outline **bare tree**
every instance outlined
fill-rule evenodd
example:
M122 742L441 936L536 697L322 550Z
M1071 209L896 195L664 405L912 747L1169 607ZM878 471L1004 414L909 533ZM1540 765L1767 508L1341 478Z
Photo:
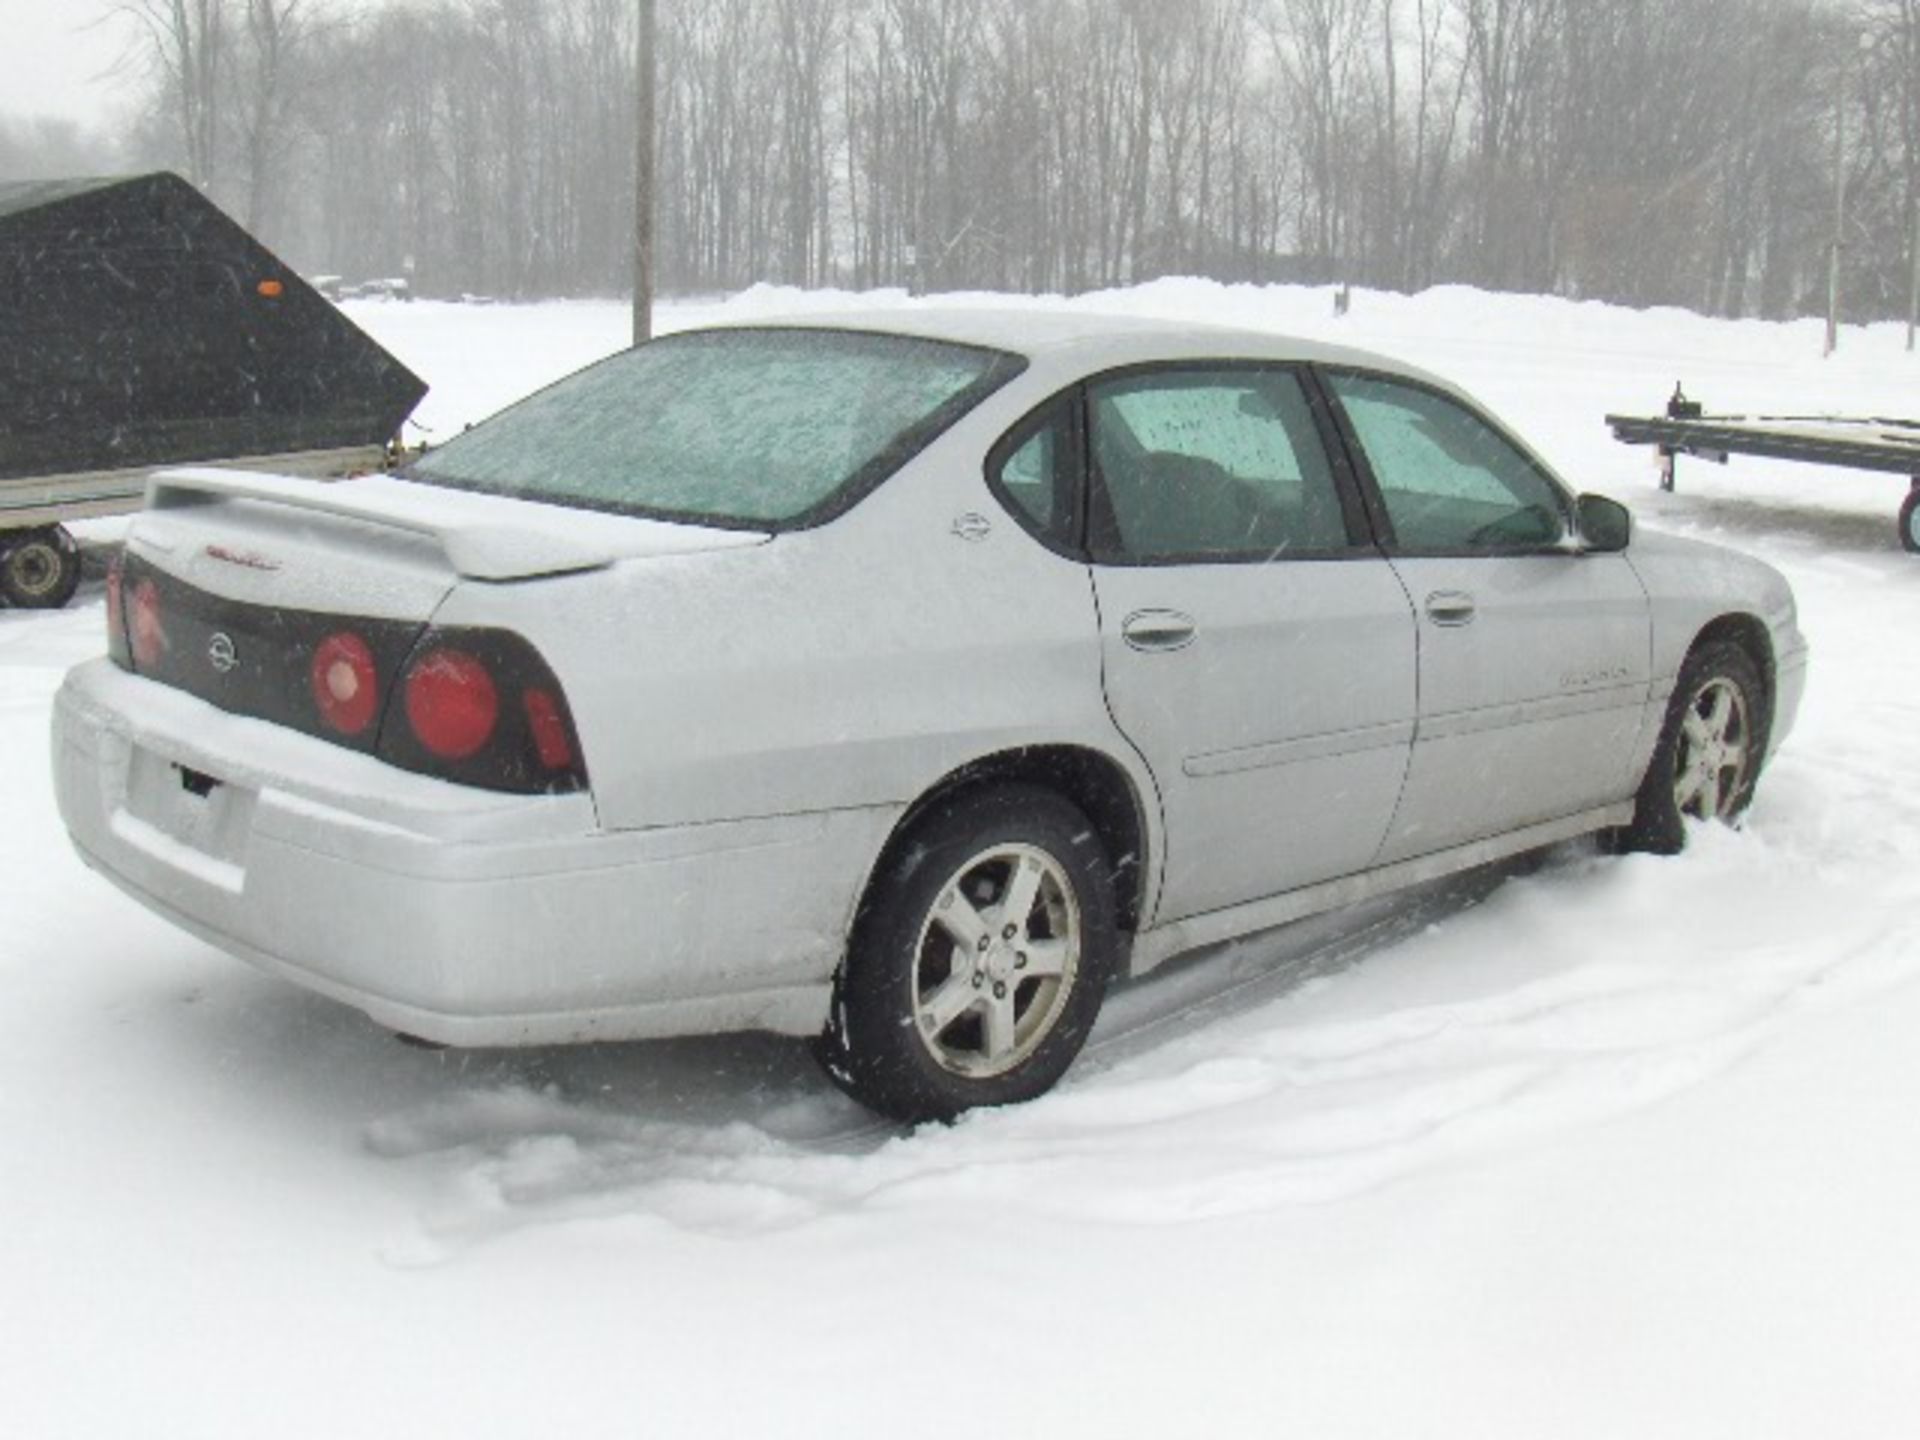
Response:
M1817 304L1832 227L1835 79L1850 74L1842 135L1850 314L1920 310L1920 0L1343 0L660 0L656 244L662 288L717 290L758 281L1082 290L1180 270L1242 280L1342 278L1405 289L1448 280L1742 313L1792 314ZM135 159L177 165L304 265L343 272L414 275L429 293L584 294L624 291L632 236L633 0L416 0L355 10L323 0L121 0L153 72L153 107L131 139ZM1834 37L1862 27L1873 41L1865 55Z
M205 188L216 180L220 115L228 99L225 88L230 19L229 0L125 0L116 10L138 24L147 42L147 55L159 78L162 101L173 116L189 180Z
M0 116L0 175L15 180L49 179L105 173L115 168L113 147L71 121L45 117L21 120Z
M1287 80L1302 170L1300 237L1305 251L1324 263L1329 279L1348 256L1357 168L1352 129L1358 114L1364 38L1373 0L1271 0L1267 21L1275 58Z
M278 219L278 204L286 178L286 166L295 138L293 131L294 109L302 100L301 52L305 38L304 0L243 0L239 51L235 61L235 100L245 191L244 220L251 230L269 229Z

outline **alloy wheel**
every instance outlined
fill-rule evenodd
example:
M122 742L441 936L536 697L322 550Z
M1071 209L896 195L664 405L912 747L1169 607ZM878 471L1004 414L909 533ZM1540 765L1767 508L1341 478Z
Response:
M957 869L940 889L921 929L913 956L912 994L914 1025L928 1052L941 1069L971 1079L993 1078L1014 1070L1038 1049L1065 1010L1079 971L1083 927L1079 902L1066 869L1048 851L1026 844L999 844L976 854Z
M1736 809L1743 794L1752 759L1752 735L1746 698L1740 686L1724 676L1715 676L1700 687L1682 715L1675 753L1674 800L1679 813L1710 821L1729 816Z

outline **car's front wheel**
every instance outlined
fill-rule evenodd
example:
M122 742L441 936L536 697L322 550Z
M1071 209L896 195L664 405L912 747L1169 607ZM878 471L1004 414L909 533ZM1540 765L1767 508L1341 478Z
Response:
M854 927L821 1054L829 1073L853 1096L883 1114L910 1121L950 1119L968 1108L1024 1101L1048 1090L1068 1068L1090 1031L1117 961L1119 942L1110 865L1097 831L1078 809L1048 790L1011 784L963 795L935 808L905 836L877 875Z
M1700 647L1683 666L1661 735L1637 799L1634 821L1624 836L1629 847L1671 854L1683 848L1687 819L1736 823L1751 802L1763 755L1765 691L1758 670L1746 649L1720 640Z

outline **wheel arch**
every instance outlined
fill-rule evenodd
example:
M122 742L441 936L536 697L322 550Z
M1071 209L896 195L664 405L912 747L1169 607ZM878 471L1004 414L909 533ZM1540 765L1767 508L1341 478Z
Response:
M1111 864L1116 914L1122 932L1137 931L1144 908L1150 837L1145 798L1123 765L1108 754L1081 744L1043 744L1003 750L976 758L942 776L906 808L883 843L861 889L855 912L865 906L867 896L926 814L961 795L1009 783L1033 785L1054 792L1084 812L1102 840Z
M1718 615L1699 630L1680 665L1683 671L1702 650L1719 642L1737 647L1761 674L1761 731L1759 746L1763 760L1774 729L1774 694L1778 688L1774 658L1774 639L1759 616L1745 612Z
M1689 647L1683 665L1711 643L1731 643L1746 653L1759 673L1764 688L1763 711L1767 725L1771 729L1777 683L1776 660L1770 633L1764 621L1749 613L1739 612L1721 615L1702 627Z
M1685 845L1682 818L1670 792L1674 740L1682 707L1690 703L1691 673L1702 657L1721 646L1732 649L1753 669L1762 693L1755 698L1758 715L1752 720L1758 751L1744 787L1748 799L1763 767L1772 730L1776 690L1776 665L1770 633L1763 621L1749 613L1733 612L1719 615L1698 629L1680 661L1659 727L1654 731L1634 799L1635 813L1630 823L1612 834L1613 843L1622 848L1646 850L1658 854L1675 854ZM1655 787L1669 787L1663 796Z

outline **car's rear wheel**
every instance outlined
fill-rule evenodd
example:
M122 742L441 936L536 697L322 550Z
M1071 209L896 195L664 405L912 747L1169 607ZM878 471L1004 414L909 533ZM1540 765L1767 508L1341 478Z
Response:
M81 575L81 557L78 545L62 526L52 526L0 535L0 597L16 608L52 609L64 606L74 593Z
M1110 869L1099 835L1081 811L1051 792L1021 784L962 795L932 811L904 837L876 877L856 922L821 1052L830 1074L853 1096L883 1114L910 1121L951 1118L968 1108L1027 1100L1048 1090L1072 1063L1096 1017L1120 950Z
M1910 489L1901 506L1898 515L1898 529L1902 546L1910 552L1920 553L1920 481L1917 481Z
M1635 817L1624 837L1630 848L1673 854L1683 847L1687 819L1736 823L1750 805L1763 756L1765 691L1757 668L1746 650L1731 642L1717 641L1700 647L1683 666L1660 738L1637 799Z

